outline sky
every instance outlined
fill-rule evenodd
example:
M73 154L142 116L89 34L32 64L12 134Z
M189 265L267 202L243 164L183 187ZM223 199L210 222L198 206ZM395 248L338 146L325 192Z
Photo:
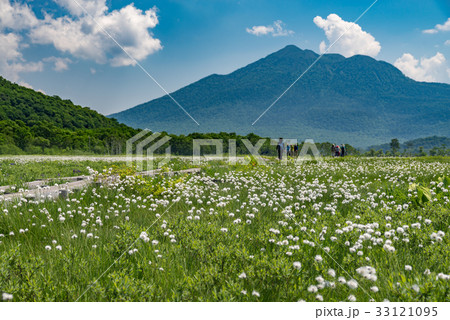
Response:
M174 91L211 74L226 74L264 57L290 44L319 53L339 53L347 57L357 54L364 54L393 64L406 75L418 81L450 83L450 0L357 0L353 1L289 0L136 0L132 2L123 0L0 0L0 75L9 80L96 110L106 115L124 110Z

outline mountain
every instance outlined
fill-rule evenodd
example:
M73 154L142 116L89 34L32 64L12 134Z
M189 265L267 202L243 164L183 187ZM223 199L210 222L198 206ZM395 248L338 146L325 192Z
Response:
M16 84L0 77L0 154L15 154L24 152L41 153L46 149L55 149L52 151L71 150L76 150L99 153L112 153L114 148L118 153L127 139L137 133L137 130L117 122L117 120L108 118L91 109L75 105L69 100L63 100L56 96L52 97Z
M194 132L236 132L243 135L252 132L261 136L296 138L300 140L311 138L317 141L327 141L365 146L382 143L395 137L403 140L434 135L450 136L450 84L417 82L405 76L391 64L361 55L346 58L338 54L326 54L252 126L252 123L319 57L315 52L290 45L277 52L226 75L213 74L172 93L173 98L201 124L197 126L167 95L109 116L131 126L179 134Z

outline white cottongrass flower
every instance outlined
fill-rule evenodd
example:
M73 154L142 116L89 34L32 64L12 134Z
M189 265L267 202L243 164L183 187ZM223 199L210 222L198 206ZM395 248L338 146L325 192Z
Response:
M252 295L257 297L261 297L260 296L259 292L258 292L254 290L253 289Z
M302 266L300 262L296 261L292 263L294 264L293 265L295 269L300 270Z
M377 293L379 290L380 289L376 286L372 286L370 289L372 292Z
M225 233L228 232L228 229L226 228L222 228L219 230Z
M405 270L407 271L411 271L412 269L413 268L409 265L405 265Z
M13 295L5 292L3 294L2 292L2 297L3 301L9 301L13 300Z
M316 255L315 257L315 261L320 263L321 261L322 263L323 259L320 255Z
M51 246L47 245L46 247L45 245L45 249L49 251L52 249Z
M334 269L329 269L327 273L329 273L327 274L334 278L336 275L336 273Z
M307 290L307 291L312 293L316 293L318 290L317 286L313 285L312 285L308 287Z
M59 246L56 246L56 249L60 251L62 250L62 246L61 245L57 245Z
M154 246L160 243L159 242L158 240L153 240L152 242L152 246L153 244Z
M347 281L347 286L351 289L356 289L358 286L358 282L354 279L350 279L352 280Z
M375 268L369 266L365 266L357 269L356 270L358 274L369 280L376 281L377 279L376 272Z
M348 300L352 302L355 302L356 301L356 297L353 295L349 295Z
M248 277L247 276L245 272L243 272L238 276L240 279L244 279Z

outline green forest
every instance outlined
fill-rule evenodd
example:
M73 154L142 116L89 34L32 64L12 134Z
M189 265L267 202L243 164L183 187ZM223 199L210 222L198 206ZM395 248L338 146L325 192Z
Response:
M113 155L126 154L126 141L141 131L120 123L116 119L108 118L101 114L88 108L75 105L69 100L64 100L57 96L49 96L21 86L0 77L0 154L90 154ZM369 148L368 151L358 150L347 144L347 155L385 156L396 155L447 155L450 151L446 145L450 139L439 137L430 137L400 144L398 150L391 150L389 143ZM242 139L248 139L254 146L262 137L254 134L240 135L233 133L193 133L186 135L178 135L162 132L162 136L170 136L170 141L156 151L163 153L170 144L172 155L193 155L193 139L222 139L224 143L224 152L228 153L228 140L236 140L236 150L239 155L250 154ZM268 139L258 152L263 155L276 155L276 148ZM330 155L331 143L327 142L315 143L321 155ZM215 146L206 146L201 149L203 154L215 154ZM301 141L298 149L302 147Z

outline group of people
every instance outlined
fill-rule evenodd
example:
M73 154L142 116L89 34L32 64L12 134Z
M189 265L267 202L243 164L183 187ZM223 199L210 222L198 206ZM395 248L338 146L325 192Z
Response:
M278 141L277 147L278 159L281 160L283 155L283 151L286 150L286 154L289 158L289 156L294 157L298 157L299 145L298 143L294 144L285 144L283 140L283 138L279 138L279 143Z
M277 145L277 149L278 159L282 161L283 154L286 149L286 155L292 157L297 157L299 154L299 145L298 143L294 144L285 144L283 140L283 138L279 138L279 141ZM334 144L333 144L331 148L331 156L336 157L343 157L347 154L347 150L345 144L338 145Z
M346 149L345 144L342 144L341 146L333 144L331 148L331 155L337 157L341 156L342 157L346 155Z

